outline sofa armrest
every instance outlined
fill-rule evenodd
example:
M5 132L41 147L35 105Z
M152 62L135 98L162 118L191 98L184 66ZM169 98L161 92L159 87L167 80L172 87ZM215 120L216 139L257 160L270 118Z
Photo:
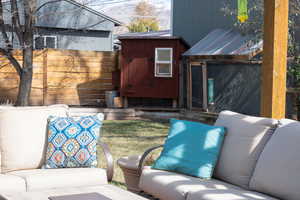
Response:
M138 174L142 174L143 166L144 168L144 163L148 155L153 151L159 148L162 148L163 146L164 145L161 145L157 146L150 148L144 152L145 153L141 156L138 167Z
M107 168L106 170L107 174L107 178L109 182L112 181L113 176L114 172L114 162L113 157L107 144L101 142L99 143L102 149L106 159L107 164Z

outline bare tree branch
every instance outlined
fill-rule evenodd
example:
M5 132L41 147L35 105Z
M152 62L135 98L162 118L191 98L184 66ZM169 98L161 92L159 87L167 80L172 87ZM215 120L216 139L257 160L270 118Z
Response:
M20 22L20 18L19 14L18 5L16 0L10 0L11 7L12 23L15 27L16 28L12 31L15 31L18 38L19 42L21 45L22 46L24 41L23 38L23 32Z
M11 50L12 49L12 45L10 41L6 31L5 28L4 16L3 11L3 5L1 0L0 1L0 27L1 31L5 44L6 48Z
M25 0L24 2L23 0L24 12L24 21L25 19L24 28L24 38L26 38L24 41L24 49L31 48L32 48L33 38L33 25L34 21L33 18L34 16L32 15L34 7L33 9L32 7L33 5L35 0Z
M6 56L6 57L11 63L16 70L19 76L21 76L22 70L21 65L19 63L14 57L11 52L6 50L2 48L0 48L0 52Z
M36 9L35 10L33 14L37 14L35 13L39 12L40 9L49 4L50 4L62 1L63 0L54 0L52 1L48 1L44 3L41 5Z

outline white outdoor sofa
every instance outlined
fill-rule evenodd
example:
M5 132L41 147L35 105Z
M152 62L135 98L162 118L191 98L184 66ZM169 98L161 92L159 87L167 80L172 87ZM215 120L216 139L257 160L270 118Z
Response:
M53 105L55 106L31 107L25 107L19 108L8 106L1 106L0 109L0 181L0 195L4 196L8 196L26 192L48 191L59 190L67 190L71 188L76 188L73 190L84 190L88 191L88 187L94 187L107 185L112 179L113 173L113 160L107 146L101 142L100 145L103 149L107 160L107 169L96 168L66 169L41 169L45 159L45 153L47 146L47 119L50 115L63 116L67 116L68 112L68 106L64 105Z
M227 132L219 160L212 180L200 180L202 179L176 173L152 169L149 167L143 167L143 163L150 152L162 146L152 148L146 151L140 161L140 169L141 176L139 186L141 190L161 200L300 200L300 122L285 119L277 121L273 119L253 117L227 111L223 111L219 116L215 125L226 127Z

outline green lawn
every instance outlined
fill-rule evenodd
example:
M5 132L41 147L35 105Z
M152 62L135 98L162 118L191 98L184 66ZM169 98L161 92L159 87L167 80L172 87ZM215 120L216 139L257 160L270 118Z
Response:
M147 148L157 145L163 144L168 132L169 124L164 122L145 120L115 120L113 121L104 121L104 123L101 134L101 139L104 143L108 144L114 157L115 161L119 158L124 156L133 155L139 155L143 153ZM115 162L115 172L113 182L115 184L122 187L124 186L124 180L123 175L120 169ZM102 167L104 163L102 154L101 155L100 164Z

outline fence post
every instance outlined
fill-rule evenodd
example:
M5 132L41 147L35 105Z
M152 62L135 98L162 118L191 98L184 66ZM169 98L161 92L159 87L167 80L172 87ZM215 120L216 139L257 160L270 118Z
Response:
M48 71L47 67L48 69L47 64L47 58L48 50L46 50L48 49L44 50L43 55L43 105L47 105L48 104L47 97L47 86L48 88L47 81L48 83L47 76L47 71Z

